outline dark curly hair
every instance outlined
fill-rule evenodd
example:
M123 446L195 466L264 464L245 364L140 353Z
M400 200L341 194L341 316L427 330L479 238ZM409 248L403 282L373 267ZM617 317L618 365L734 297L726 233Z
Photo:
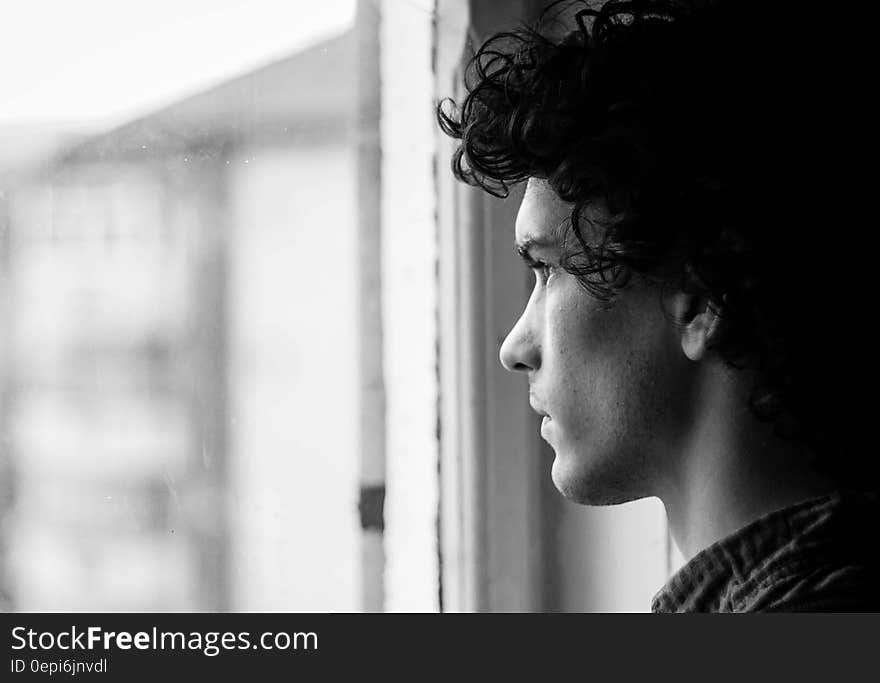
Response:
M466 94L459 106L449 99L437 105L437 117L443 132L461 141L451 160L455 177L503 198L512 185L533 178L545 179L561 199L573 203L564 266L590 294L609 304L635 274L665 288L691 292L719 311L723 330L713 348L728 365L753 372L750 407L761 420L773 422L778 434L816 452L839 445L842 415L835 415L826 391L833 391L834 369L817 367L816 359L834 352L834 335L822 324L840 296L817 276L823 264L831 267L827 221L834 218L825 198L832 185L827 154L834 146L834 129L828 117L832 81L822 70L821 33L796 21L786 6L774 13L762 6L760 13L749 3L689 2L673 0L612 0L602 3L553 3L537 25L495 34L478 47L465 72ZM584 207L601 200L609 219L586 231ZM813 239L811 228L822 227L825 239Z

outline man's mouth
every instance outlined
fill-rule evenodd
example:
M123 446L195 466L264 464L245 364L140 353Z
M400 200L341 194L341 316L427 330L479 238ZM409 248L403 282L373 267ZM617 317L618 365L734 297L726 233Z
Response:
M549 415L543 410L538 408L533 405L531 405L533 411L537 413L539 415L548 419L549 419Z
M534 396L530 394L529 400L530 406L534 412L548 419L550 418L547 412L541 408L539 403L535 400Z
M548 426L552 422L552 418L545 414L543 417L540 428L540 433L542 438L549 443L549 438L547 430Z

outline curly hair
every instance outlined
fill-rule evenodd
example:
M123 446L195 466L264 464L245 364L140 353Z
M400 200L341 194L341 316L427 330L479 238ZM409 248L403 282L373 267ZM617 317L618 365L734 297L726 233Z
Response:
M553 3L538 24L492 35L477 49L465 72L466 95L458 106L449 98L437 105L438 123L446 134L460 140L451 163L456 177L497 196L506 197L511 186L531 178L545 179L559 197L572 205L566 252L562 264L590 294L610 305L635 274L662 287L691 292L719 312L723 330L713 348L730 367L751 369L754 382L749 405L759 419L773 423L777 433L814 451L826 447L839 423L828 425L828 404L818 386L833 379L833 371L815 369L816 354L828 353L833 340L816 324L833 300L815 281L816 264L829 262L825 243L806 239L808 226L817 224L820 212L813 211L828 186L822 153L834 135L821 125L824 112L821 81L810 60L818 51L816 34L801 29L784 10L775 16L733 3L672 0L612 0L602 3ZM585 230L585 207L601 200L608 219ZM567 21L569 32L557 31Z

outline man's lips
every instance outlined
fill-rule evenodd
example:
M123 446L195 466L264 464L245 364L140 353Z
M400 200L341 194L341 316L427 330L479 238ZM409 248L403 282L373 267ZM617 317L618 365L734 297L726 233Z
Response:
M548 435L545 431L552 419L547 412L543 408L540 401L538 401L531 392L529 398L530 407L539 415L543 418L541 423L540 430L541 435L549 444Z
M539 403L530 395L530 401L529 399L530 406L536 413L546 418L550 419L550 418L547 412L541 408Z
M542 438L550 444L550 423L552 422L552 418L545 414L543 417L540 427L540 433Z

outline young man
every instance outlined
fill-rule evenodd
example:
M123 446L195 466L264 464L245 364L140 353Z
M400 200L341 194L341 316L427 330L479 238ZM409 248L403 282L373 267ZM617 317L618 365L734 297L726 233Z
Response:
M862 361L851 339L865 313L848 287L843 232L850 227L843 203L847 188L839 107L845 101L845 76L834 68L820 29L787 11L776 16L735 3L616 1L552 6L538 26L495 35L479 48L468 70L466 96L457 108L440 107L439 120L444 132L462 141L452 161L456 176L503 197L512 183L527 182L515 229L516 248L537 278L530 299L500 350L502 364L529 377L531 407L544 416L540 433L555 451L552 479L563 495L583 504L606 506L655 495L665 503L672 538L689 561L654 598L653 611L859 611L880 609L876 539L878 502L875 458L856 444L850 384Z

